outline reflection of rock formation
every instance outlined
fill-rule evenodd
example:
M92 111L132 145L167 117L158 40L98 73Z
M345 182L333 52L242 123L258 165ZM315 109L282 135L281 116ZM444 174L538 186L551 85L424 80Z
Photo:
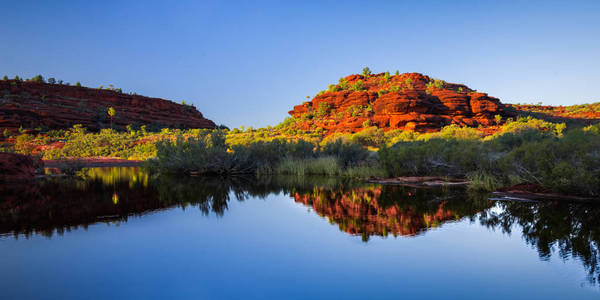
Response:
M458 210L449 205L449 201L456 201L451 194L439 195L439 190L426 190L408 189L397 186L377 186L379 187L361 188L345 191L315 190L310 193L294 193L295 201L311 207L319 214L326 217L332 222L337 223L342 231L352 234L361 234L365 240L372 235L386 236L390 234L396 235L415 235L428 229L439 226L444 222L455 220L467 215L471 216L483 209L489 207L486 200L484 207L471 207L467 210Z
M498 202L497 209L489 210L496 203L484 197L476 198L465 195L464 190L420 189L399 186L373 185L341 180L335 178L293 177L281 177L261 179L252 178L186 178L152 177L136 168L96 168L85 172L83 179L67 178L56 178L44 181L23 182L0 185L0 234L26 234L39 233L47 236L100 222L124 222L130 217L172 207L196 207L204 213L224 214L231 199L243 200L249 197L263 198L271 194L283 193L292 196L296 202L312 207L317 213L327 218L344 232L361 235L365 241L372 235L414 235L447 222L462 218L479 219L481 224L508 232L521 229L524 240L535 248L543 258L549 258L556 249L562 259L570 257L580 261L589 273L591 283L600 279L600 205L587 203L545 202L538 203L520 202Z

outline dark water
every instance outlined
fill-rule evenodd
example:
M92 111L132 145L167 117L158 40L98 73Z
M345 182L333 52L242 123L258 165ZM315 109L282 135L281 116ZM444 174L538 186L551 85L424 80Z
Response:
M89 169L84 179L51 179L32 184L0 185L0 299L150 299L154 298L231 299L250 298L283 299L295 298L360 299L400 298L559 299L600 299L599 276L600 206L587 203L497 201L458 189L420 189L397 186L385 186L327 178L200 178L154 177L134 168Z

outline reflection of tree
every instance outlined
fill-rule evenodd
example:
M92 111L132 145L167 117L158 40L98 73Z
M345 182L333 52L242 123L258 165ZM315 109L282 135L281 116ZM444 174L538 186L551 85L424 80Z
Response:
M289 177L283 176L262 178L244 177L211 178L171 177L166 176L154 177L136 168L97 168L84 172L82 178L55 178L34 183L0 185L0 234L28 235L38 233L47 236L100 222L118 223L143 214L172 207L197 207L205 214L224 215L232 198L242 202L250 197L263 198L269 195L283 193L291 196L298 202L311 207L318 214L325 217L342 231L361 236L366 241L373 235L416 235L451 221L467 218L474 221L478 216L482 225L500 229L508 233L517 228L521 228L524 240L536 248L543 259L549 258L555 249L563 260L571 257L581 261L588 272L591 283L600 280L600 205L581 203L557 203L499 202L499 209L489 209L495 204L484 196L465 195L464 190L421 189L399 186L382 186L329 177Z
M32 184L0 186L0 233L26 234L37 233L50 237L55 232L59 234L81 226L86 229L89 224L100 222L114 223L127 220L131 216L138 216L150 212L176 206L180 207L197 206L205 215L211 212L221 216L226 209L231 194L238 199L243 200L247 198L247 192L240 180L216 178L210 179L172 178L165 177L151 178L145 173L135 168L107 168L105 169L91 169L80 178L57 178Z
M581 261L588 272L590 282L594 284L600 280L600 205L585 203L551 202L503 202L498 204L503 209L499 211L488 211L481 216L480 221L483 225L492 228L501 228L503 232L510 233L517 225L522 231L522 236L527 243L535 247L542 259L549 259L554 251L558 250L559 257L564 260L571 257Z
M301 179L289 177L265 178L258 180L253 177L201 177L197 178L185 177L151 176L139 168L94 168L82 171L78 178L52 178L39 182L23 184L0 185L0 233L25 234L39 233L49 237L56 233L60 234L80 226L86 229L89 224L100 222L115 223L126 221L131 216L136 216L171 207L197 207L205 214L213 213L219 216L223 215L228 207L228 203L232 198L242 201L250 197L263 198L270 194L282 192L288 194L295 190L306 190L316 185L334 187L344 182L333 179L325 180L321 178Z

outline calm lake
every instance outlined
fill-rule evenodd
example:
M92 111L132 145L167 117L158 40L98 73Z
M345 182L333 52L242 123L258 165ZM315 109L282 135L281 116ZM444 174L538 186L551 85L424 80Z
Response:
M599 299L600 253L600 206L591 203L510 201L468 192L462 189L420 188L371 184L332 178L307 177L233 178L198 178L151 176L136 168L95 168L84 171L84 178L54 178L26 184L0 185L0 299L180 299L292 299L462 298L493 299Z

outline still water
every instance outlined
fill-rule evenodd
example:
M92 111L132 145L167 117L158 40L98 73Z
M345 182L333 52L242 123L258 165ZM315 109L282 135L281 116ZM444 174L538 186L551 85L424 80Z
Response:
M428 189L370 184L330 178L305 177L245 178L191 178L151 176L136 168L94 168L85 171L82 178L54 178L27 184L0 185L0 299L151 299L157 298L220 299L258 298L263 299L376 299L393 298L564 299L600 299L599 279L600 206L591 203L506 201L470 193L461 189Z

